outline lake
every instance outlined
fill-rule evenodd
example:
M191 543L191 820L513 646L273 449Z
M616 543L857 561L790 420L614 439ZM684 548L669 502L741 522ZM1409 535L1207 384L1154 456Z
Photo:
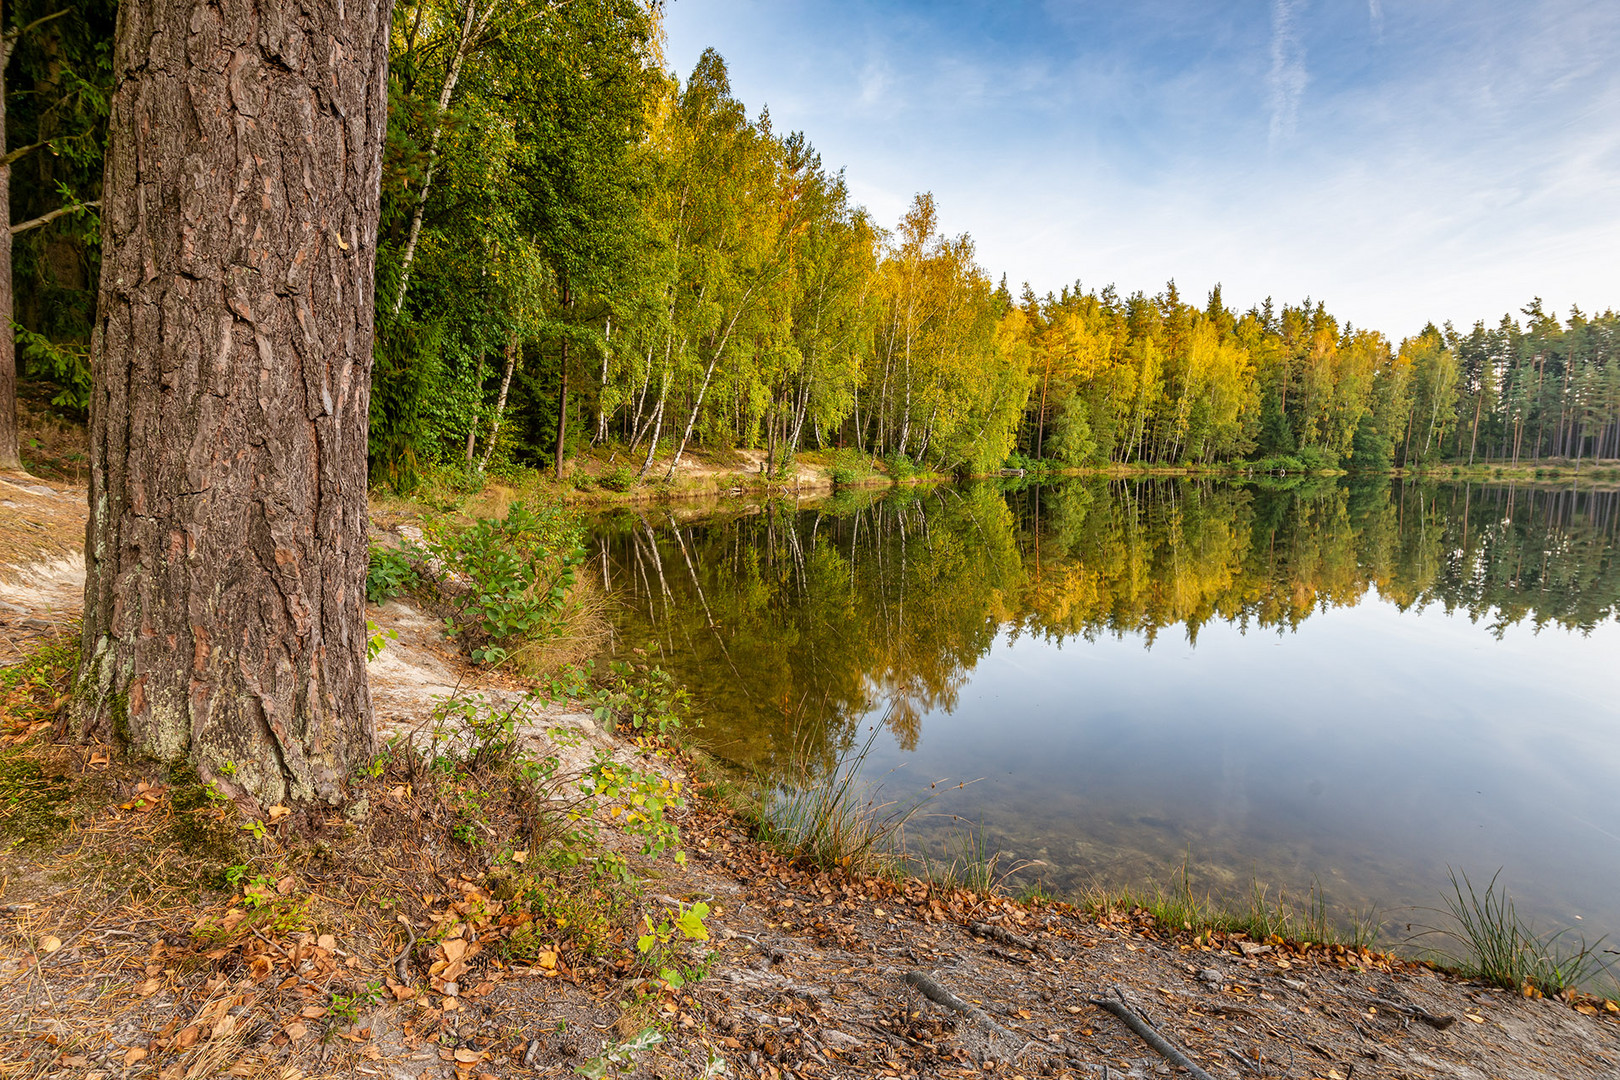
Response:
M1620 491L1590 488L1313 479L1250 484L1200 479L971 484L697 512L659 507L600 519L593 556L615 599L615 650L639 649L690 687L704 724L699 739L721 757L781 779L830 770L880 727L863 774L897 800L947 779L906 833L909 849L947 860L970 833L1023 883L1038 878L1052 891L1168 885L1186 869L1194 892L1237 899L1256 883L1300 895L1317 885L1336 914L1379 908L1392 938L1440 902L1451 866L1482 886L1499 870L1524 915L1596 936L1620 929L1620 562L1615 558Z

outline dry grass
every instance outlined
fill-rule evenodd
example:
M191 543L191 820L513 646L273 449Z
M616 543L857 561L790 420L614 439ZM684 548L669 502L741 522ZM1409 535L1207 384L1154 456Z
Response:
M38 1077L66 1066L109 1075L193 1080L222 1075L275 1079L353 1075L426 1050L436 1060L440 1035L477 1049L474 1065L525 1049L512 1033L479 1021L478 1002L516 965L528 963L540 977L519 985L548 998L558 1015L603 1024L618 1014L613 983L645 977L647 960L634 947L642 910L638 888L592 867L623 838L603 833L604 847L583 848L570 810L592 813L578 792L579 775L549 771L493 726L475 739L448 729L418 744L395 742L355 778L350 813L295 811L252 820L183 771L125 757L114 747L51 744L48 718L75 666L71 638L5 673L0 750L0 1017L0 1076ZM407 981L396 977L409 938L401 917L415 928Z

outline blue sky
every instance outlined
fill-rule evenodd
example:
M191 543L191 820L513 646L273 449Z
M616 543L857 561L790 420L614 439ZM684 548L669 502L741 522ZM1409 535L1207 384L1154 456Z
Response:
M1558 310L1620 307L1620 0L1252 0L1218 4L1186 0L853 2L849 0L673 0L666 9L669 65L684 76L707 45L726 57L736 95L755 113L767 105L777 131L802 130L882 224L893 226L916 191L934 191L946 231L972 233L983 267L1043 292L1076 281L1156 292L1173 276L1184 295L1199 300L1218 281L1229 305L1321 298L1338 317L1402 338L1428 321L1491 322L1538 294Z

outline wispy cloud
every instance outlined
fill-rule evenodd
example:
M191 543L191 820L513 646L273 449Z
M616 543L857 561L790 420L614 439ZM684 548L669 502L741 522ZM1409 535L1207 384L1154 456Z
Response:
M832 167L847 165L852 192L883 224L896 222L917 190L934 191L947 230L972 232L985 267L1046 291L1076 280L1156 291L1172 276L1187 296L1222 281L1227 301L1245 306L1264 297L1320 296L1339 317L1404 337L1430 320L1488 321L1539 293L1561 310L1613 306L1620 297L1620 205L1611 195L1620 159L1620 5L1610 0L1500 0L1487 4L1273 1L1258 5L1213 5L1201 0L1143 0L1121 5L1059 0L1010 5L981 0L683 0L668 6L674 66L687 69L705 45L720 46L744 102L769 102L780 129L805 129ZM1273 153L1257 161L1253 150L1269 131Z
M1270 93L1270 140L1273 145L1291 136L1295 132L1299 105L1308 80L1305 59L1305 49L1297 21L1299 10L1303 5L1303 0L1272 0L1271 67L1268 78Z
M874 58L869 61L860 74L859 81L859 100L862 105L870 108L882 105L891 91L893 82L888 65Z

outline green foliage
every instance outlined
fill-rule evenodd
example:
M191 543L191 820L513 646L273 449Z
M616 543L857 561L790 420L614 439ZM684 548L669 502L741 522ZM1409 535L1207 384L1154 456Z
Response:
M845 448L838 451L832 459L830 470L830 478L835 488L850 487L861 483L879 475L868 456L854 449Z
M358 1022L362 1012L379 1004L385 999L381 984L375 980L371 980L362 988L350 993L344 993L334 990L329 993L327 1009L328 1026L342 1025L351 1026Z
M709 904L699 901L691 904L679 903L676 912L657 921L649 914L643 916L642 931L637 938L636 949L645 962L668 988L678 990L706 973L706 964L687 965L678 946L682 942L708 942L710 934L704 920L709 913Z
M615 492L626 492L635 484L637 478L635 471L626 465L618 465L604 473L596 482L604 489Z
M592 707L595 718L605 729L633 732L639 735L673 736L692 723L689 693L672 675L660 668L611 659L597 685L583 695Z
M605 805L609 817L621 821L625 832L642 839L642 854L654 856L670 850L676 862L684 865L685 855L679 848L679 830L665 815L666 808L684 806L679 782L653 772L615 761L610 753L599 750L579 783L579 789L595 805ZM582 811L570 811L571 820L583 821Z
M31 376L48 380L57 388L51 400L53 406L81 411L88 410L91 382L88 345L72 341L58 342L17 324L12 324L18 356Z
M1046 448L1053 458L1067 467L1076 467L1092 463L1096 457L1097 445L1092 436L1086 408L1083 402L1072 397L1060 412L1053 426L1052 437Z
M67 5L40 0L17 0L4 6L5 29L9 34L38 23L15 37L6 71L6 146L23 154L10 166L11 218L12 225L100 198L112 72L112 52L117 5L115 0L83 0ZM89 401L89 353L100 268L100 227L97 213L85 207L13 237L12 272L18 364L26 376L51 382L53 406L82 412Z
M902 453L895 453L887 456L883 459L886 472L895 482L901 482L914 478L921 471L916 464L906 455Z
M580 519L561 505L514 502L503 519L480 519L465 528L435 526L427 541L427 552L450 573L464 579L466 586L461 592L446 592L444 598L451 610L450 627L465 643L473 660L493 664L505 658L513 647L554 635L562 621L570 588L585 557Z
M390 548L372 544L369 549L366 584L367 602L376 605L383 604L418 584L419 576L415 565L417 556L409 547Z
M636 1069L635 1055L653 1049L664 1042L664 1037L657 1029L649 1027L629 1040L605 1042L598 1055L575 1067L574 1072L590 1080L604 1080L609 1077L618 1077Z
M379 318L375 338L371 388L368 451L372 484L387 483L403 494L416 489L424 462L422 448L431 446L429 422L431 404L441 392L444 372L440 360L443 351L444 323L438 322L419 323L406 318Z

